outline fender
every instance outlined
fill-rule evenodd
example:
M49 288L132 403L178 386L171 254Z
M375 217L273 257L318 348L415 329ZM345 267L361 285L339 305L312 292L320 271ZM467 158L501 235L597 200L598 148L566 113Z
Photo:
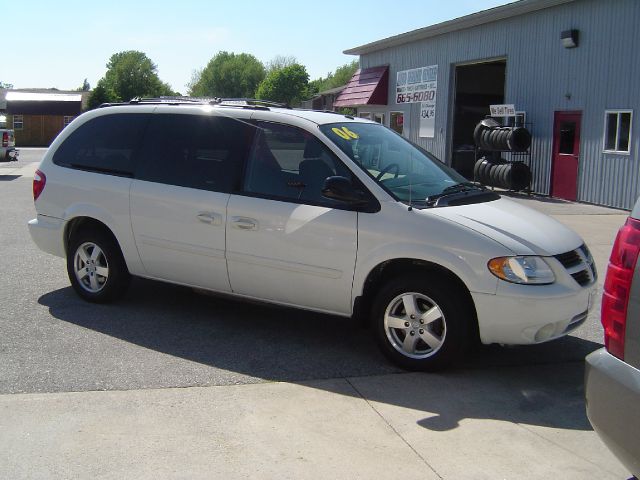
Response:
M354 275L353 298L362 295L365 282L368 276L376 267L385 262L398 259L408 259L424 261L435 264L452 272L464 283L471 292L491 294L496 294L498 279L491 275L488 269L479 271L471 266L478 263L470 261L459 253L453 252L442 248L430 246L424 244L398 243L382 245L367 254L366 259L359 256ZM472 252L465 252L467 255L478 256Z
M375 214L359 214L358 222L358 251L352 292L354 299L362 294L367 277L381 263L397 259L411 259L429 262L445 268L454 274L466 285L470 292L492 294L496 294L498 279L491 274L486 265L491 258L512 254L508 248L491 238L467 227L445 218L425 212L408 211L406 207L391 203L382 203L382 210ZM379 229L381 224L385 226L384 230Z
M67 225L74 219L85 217L97 220L102 223L111 230L120 246L128 269L133 275L141 275L146 273L139 256L132 233L128 208L123 212L118 212L116 217L101 206L89 203L74 203L64 210L63 215L63 219Z

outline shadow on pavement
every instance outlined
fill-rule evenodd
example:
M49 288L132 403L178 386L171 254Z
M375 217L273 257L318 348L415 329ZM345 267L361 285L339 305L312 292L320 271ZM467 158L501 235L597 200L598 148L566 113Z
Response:
M523 347L502 348L497 346L479 347L461 364L443 373L396 375L377 377L368 376L402 372L382 358L369 331L350 319L202 295L185 288L145 280L135 279L126 298L112 305L93 305L80 300L69 287L44 294L39 300L55 318L160 353L208 366L264 380L303 383L312 380L346 377L354 388L353 396L363 395L366 399L431 413L417 423L426 428L436 431L454 429L463 418L495 418L513 422L582 430L591 429L584 413L583 392L583 367L585 355L601 345L571 336L548 344ZM331 389L335 382L312 382L309 387ZM145 388L168 386L159 381ZM135 356L122 359L135 364ZM135 370L136 364L127 367Z

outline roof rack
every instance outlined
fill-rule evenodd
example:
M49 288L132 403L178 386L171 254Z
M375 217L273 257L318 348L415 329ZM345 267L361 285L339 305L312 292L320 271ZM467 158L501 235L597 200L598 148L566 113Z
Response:
M230 105L245 106L243 105L254 106L261 106L282 108L291 109L291 107L286 103L276 102L268 100L249 98L217 98L219 104Z
M207 97L169 96L162 96L153 98L135 97L128 102L104 103L100 105L100 108L104 107L113 106L149 104L165 104L170 105L187 104L210 105L228 106L245 108L268 109L268 107L291 108L288 104L259 99L245 98L229 98Z

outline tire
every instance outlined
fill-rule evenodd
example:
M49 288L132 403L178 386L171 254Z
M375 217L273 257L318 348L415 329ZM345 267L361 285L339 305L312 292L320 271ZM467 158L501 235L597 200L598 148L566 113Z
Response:
M491 130L487 129L482 132L481 137L481 148L484 150L491 150L490 140Z
M510 164L506 164L504 169L501 175L501 181L503 185L503 188L510 190L512 189L512 183L511 179L512 165Z
M481 159L479 160L477 160L474 165L474 181L479 182L481 182L480 177L480 168L482 164L483 160Z
M130 281L130 275L120 249L114 238L103 230L93 229L89 230L82 230L72 236L69 242L67 252L67 272L73 288L80 297L87 301L95 303L108 303L121 297L126 291Z
M471 337L471 325L475 318L466 301L460 301L465 297L459 286L445 278L422 274L397 278L384 285L378 294L372 308L372 321L377 342L384 355L395 364L407 370L424 371L435 371L440 370L463 357ZM422 325L422 317L426 317L427 321ZM413 309L414 313L407 312L408 308Z
M506 128L502 128L500 133L499 140L499 144L500 150L501 150L505 151L510 149L509 148L507 140L510 134L510 129Z
M509 148L513 151L525 151L530 147L531 143L531 135L529 131L525 128L521 127L515 127L512 132L509 139Z

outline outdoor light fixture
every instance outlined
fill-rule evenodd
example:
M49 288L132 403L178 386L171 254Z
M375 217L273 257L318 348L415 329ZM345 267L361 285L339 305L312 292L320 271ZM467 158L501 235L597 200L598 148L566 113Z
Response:
M574 48L578 46L579 30L576 29L561 31L561 39L563 47L568 48Z

